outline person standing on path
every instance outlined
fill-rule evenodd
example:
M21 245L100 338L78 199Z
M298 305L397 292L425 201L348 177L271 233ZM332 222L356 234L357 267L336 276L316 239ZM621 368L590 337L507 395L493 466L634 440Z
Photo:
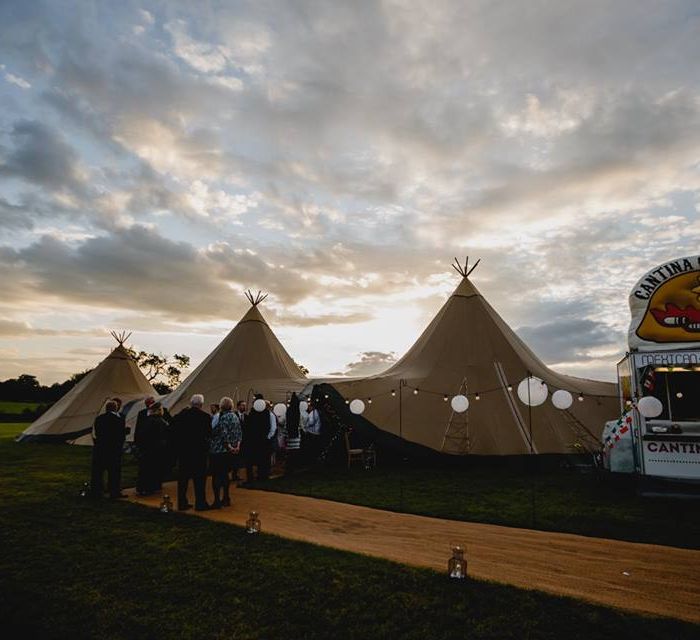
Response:
M94 424L94 444L92 454L91 487L92 497L101 498L103 490L103 474L107 472L110 498L114 499L127 497L121 491L121 461L122 451L127 432L124 417L119 415L117 403L111 400L106 403L104 413L97 417Z
M201 394L194 394L191 399L190 406L184 409L173 418L172 429L176 447L178 466L178 510L187 510L193 506L187 502L187 490L190 478L193 482L195 495L195 510L202 511L210 508L206 501L205 490L205 483L207 467L207 457L209 450L209 443L211 436L211 416L203 410L204 398Z
M254 477L253 467L257 467L257 480L264 481L269 479L272 448L271 439L276 433L276 424L273 413L266 406L261 412L253 408L245 419L243 434L244 452L246 463L247 482L253 481ZM262 394L255 394L255 400L264 400Z
M219 508L223 506L230 506L229 488L230 484L229 471L232 465L233 456L239 454L242 434L239 420L233 409L233 400L229 397L223 397L220 402L220 412L216 421L212 420L212 436L210 446L210 463L212 474L212 481L214 496L213 508Z

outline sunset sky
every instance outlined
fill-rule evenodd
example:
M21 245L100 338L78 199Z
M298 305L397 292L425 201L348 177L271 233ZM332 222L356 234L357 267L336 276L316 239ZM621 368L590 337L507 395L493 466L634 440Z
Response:
M472 280L501 315L548 365L569 374L614 379L614 364L625 351L629 290L645 271L670 258L698 253L700 242L700 4L695 0L344 2L129 2L1 1L0 14L0 379L31 372L48 384L98 363L114 344L109 330L130 330L136 349L190 355L195 366L248 309L245 288L270 292L261 310L291 355L315 374L369 372L386 366L410 346L459 281L449 264L456 256L482 260Z

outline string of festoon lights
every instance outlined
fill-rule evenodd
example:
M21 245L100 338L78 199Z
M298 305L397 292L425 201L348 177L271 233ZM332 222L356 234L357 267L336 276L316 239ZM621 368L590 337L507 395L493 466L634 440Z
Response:
M513 384L508 384L493 388L471 392L460 393L452 396L446 393L405 384L404 388L408 390L412 396L428 395L442 397L443 402L449 402L453 411L460 413L467 411L472 401L480 401L484 395L505 391L513 392ZM549 396L549 389L545 381L535 376L528 375L518 384L517 391L518 398L525 404L533 407L543 404ZM557 409L564 410L569 409L574 401L574 393L577 394L577 401L582 402L586 399L582 391L575 390L574 392L566 389L558 389L552 393L551 398L552 403ZM395 397L398 393L396 389L386 391L364 399L359 398L345 399L345 403L349 405L351 412L357 415L362 414L366 409L376 399L388 396Z
M453 411L460 413L467 411L471 402L481 400L484 395L506 391L513 392L513 385L509 383L501 386L474 391L461 393L451 396L447 393L410 385L403 381L402 385L412 396L422 396L426 395L440 397L445 403L449 402ZM529 374L517 385L517 395L521 402L533 407L542 405L549 396L549 389L545 381L538 377ZM364 398L344 398L345 403L353 414L358 415L362 414L368 406L378 399L386 397L396 397L398 393L397 389L392 388L386 391ZM551 402L557 409L566 410L572 406L575 393L579 403L585 401L584 393L578 390L561 389L555 390L551 395ZM277 402L272 409L274 414L279 418L283 418L290 403L289 398L292 392L287 392L287 399L283 402ZM253 408L257 411L264 411L267 406L267 401L263 399L256 399L253 404ZM305 411L312 399L311 395L306 395L306 401L302 394L300 404L300 410ZM323 397L328 400L329 395L325 393ZM327 402L325 408L330 406ZM317 402L321 397L316 397Z

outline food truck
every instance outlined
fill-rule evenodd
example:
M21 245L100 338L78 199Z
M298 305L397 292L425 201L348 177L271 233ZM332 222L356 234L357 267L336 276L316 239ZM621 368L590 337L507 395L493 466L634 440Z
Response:
M630 295L631 322L628 337L629 351L617 365L621 413L630 417L635 471L641 475L680 480L700 480L700 256L690 256L666 262L645 274L636 284Z

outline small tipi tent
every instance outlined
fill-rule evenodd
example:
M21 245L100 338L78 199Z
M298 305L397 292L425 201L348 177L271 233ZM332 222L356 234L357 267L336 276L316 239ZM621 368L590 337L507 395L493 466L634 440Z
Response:
M99 414L108 398L119 397L125 405L129 403L156 393L124 346L125 342L131 334L111 332L119 344L102 362L24 431L18 439L20 441L75 441L81 438L80 444L91 444L91 438L85 436L91 432L95 417Z
M347 399L360 398L367 404L363 417L381 429L436 451L449 454L507 455L533 453L573 453L580 447L590 449L597 448L604 423L619 414L615 384L567 376L552 371L534 354L486 301L468 277L472 271L457 262L455 268L461 276L461 282L410 350L394 365L385 372L364 379L329 382ZM541 378L548 386L550 393L559 389L569 390L574 396L573 406L564 411L555 408L549 400L531 411L517 398L517 386L528 374ZM467 412L459 414L452 411L450 399L457 394L465 394L470 402Z
M302 388L306 381L304 374L284 348L260 312L258 306L268 296L258 292L255 296L248 290L245 295L251 303L250 309L230 332L193 372L173 392L162 400L172 414L185 407L194 393L204 394L205 402L218 402L223 395L228 395L235 400L250 400L252 393L262 393L267 400L284 401L288 393Z

